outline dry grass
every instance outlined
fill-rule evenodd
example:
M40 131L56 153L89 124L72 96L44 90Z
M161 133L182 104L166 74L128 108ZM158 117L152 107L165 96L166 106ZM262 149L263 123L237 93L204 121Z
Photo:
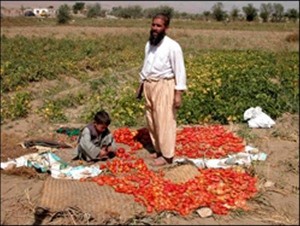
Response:
M287 35L285 39L287 42L299 42L299 31L295 32L292 33Z
M186 49L190 48L195 50L208 49L222 49L227 50L238 49L242 50L249 49L272 51L276 52L279 51L299 51L299 41L289 42L285 39L292 34L287 31L250 31L228 30L206 30L184 29L174 29L170 28L169 33L170 36L176 38L183 45L182 47ZM91 39L103 36L104 35L118 35L125 34L132 35L134 32L138 35L145 35L145 39L146 41L149 28L133 28L95 27L72 27L68 26L50 27L44 26L46 27L1 27L1 33L7 37L13 37L20 34L26 37L52 37L60 39L61 38L86 38ZM184 41L188 38L188 42Z

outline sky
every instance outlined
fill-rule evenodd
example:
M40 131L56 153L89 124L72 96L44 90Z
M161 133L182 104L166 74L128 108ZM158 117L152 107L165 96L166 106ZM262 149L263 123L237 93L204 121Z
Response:
M214 5L218 2L223 2L224 10L229 12L235 7L240 9L244 6L251 4L258 9L262 3L279 3L284 6L285 11L292 8L299 10L299 1L83 1L77 0L79 1L1 1L1 6L8 8L15 8L19 9L21 6L26 7L32 7L36 8L43 7L47 7L51 5L57 8L63 4L67 4L71 6L78 2L84 2L86 5L91 4L99 3L103 9L109 10L113 7L118 6L124 7L136 5L140 5L142 8L146 8L157 7L162 5L166 5L175 8L173 9L180 12L195 13L201 13L204 11L210 11Z

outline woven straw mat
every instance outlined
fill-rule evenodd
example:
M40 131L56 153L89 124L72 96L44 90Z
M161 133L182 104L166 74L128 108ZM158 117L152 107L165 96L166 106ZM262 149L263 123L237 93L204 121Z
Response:
M145 213L146 208L134 201L134 196L115 192L114 189L109 186L101 186L94 182L82 182L74 180L55 179L51 177L48 177L45 182L42 190L42 194L39 207L46 208L51 212L55 212L62 211L69 207L79 207L83 212L91 214L95 218L101 220L113 216L118 216L120 220L127 220L135 216L140 213ZM184 182L194 177L200 173L194 165L179 165L165 170L165 177L176 183Z

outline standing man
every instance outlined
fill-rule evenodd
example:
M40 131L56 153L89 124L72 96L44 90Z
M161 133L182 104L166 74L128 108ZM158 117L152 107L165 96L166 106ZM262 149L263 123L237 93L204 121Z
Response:
M145 47L145 57L143 67L140 73L140 88L136 93L141 93L141 87L144 94L145 100L146 118L151 139L156 152L151 156L155 159L153 163L154 166L159 166L172 163L175 154L176 134L176 111L181 105L183 91L187 89L186 84L186 74L182 49L178 43L166 35L166 32L169 26L170 21L170 17L164 13L159 13L152 18L152 21L149 39ZM137 95L138 99L141 95Z

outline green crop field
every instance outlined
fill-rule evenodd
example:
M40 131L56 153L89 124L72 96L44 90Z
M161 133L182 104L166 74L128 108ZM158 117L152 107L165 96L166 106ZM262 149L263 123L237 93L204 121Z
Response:
M89 121L95 112L102 108L110 112L115 126L137 126L144 123L143 102L135 100L135 93L138 83L138 74L143 62L144 46L149 34L150 20L97 20L79 19L70 25L56 25L54 20L40 20L13 18L2 20L1 36L1 123L27 117L31 114L38 114L50 122L66 122L70 121L83 122ZM172 22L169 34L181 44L184 53L187 75L188 90L184 95L183 105L178 114L178 124L189 124L243 122L243 112L248 108L259 106L268 114L275 119L286 112L299 113L299 28L297 23L230 23L226 25L216 22L178 21ZM58 29L62 29L69 34L58 37L54 35ZM66 112L76 112L76 118L70 118ZM114 29L116 32L105 32L105 29ZM21 32L14 32L21 27Z

